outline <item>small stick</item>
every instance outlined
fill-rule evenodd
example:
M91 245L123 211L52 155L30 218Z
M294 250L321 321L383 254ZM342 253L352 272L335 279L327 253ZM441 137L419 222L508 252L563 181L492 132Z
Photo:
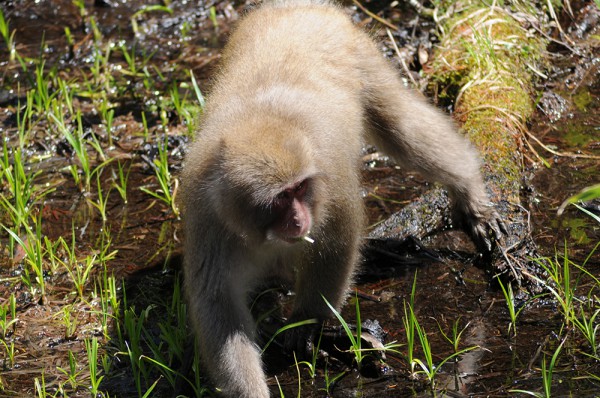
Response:
M316 241L310 237L307 235L308 236L304 236L303 239L312 244Z

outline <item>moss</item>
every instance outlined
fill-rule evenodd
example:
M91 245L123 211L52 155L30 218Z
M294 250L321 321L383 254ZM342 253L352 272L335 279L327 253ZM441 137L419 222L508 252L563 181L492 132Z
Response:
M505 199L519 203L518 195L521 178L521 162L516 148L517 142L514 131L510 130L505 121L497 117L495 110L484 110L474 111L470 117L463 126L463 130L474 145L478 148L484 159L485 166L487 170L486 174L495 176L494 185L500 190L499 194Z
M475 5L449 19L443 26L443 31L448 32L442 39L435 55L431 70L435 75L433 79L446 85L451 84L462 86L470 81L507 73L528 81L530 73L527 64L534 64L541 59L545 43L533 36L508 14L501 9L480 5Z
M578 110L582 112L586 112L589 106L593 101L594 99L592 95L589 90L585 89L579 89L575 95L573 95L572 99Z
M580 244L589 244L591 240L587 233L589 229L590 225L589 219L574 217L576 218L564 218L556 223L560 222L559 227L563 229L568 231L571 241Z
M441 29L444 33L429 70L438 93L459 92L455 106L455 117L461 124L465 133L480 151L485 160L488 176L493 175L495 189L499 189L501 197L518 203L521 178L520 133L535 109L532 98L533 90L530 83L535 65L541 62L546 43L542 40L533 36L524 28L504 9L497 7L493 8L480 1L454 3L457 9L463 9L444 23Z
M564 140L570 147L575 148L580 148L584 147L591 142L594 141L593 133L591 131L591 127L586 125L578 124L572 124L564 127L567 127L567 129L563 136Z

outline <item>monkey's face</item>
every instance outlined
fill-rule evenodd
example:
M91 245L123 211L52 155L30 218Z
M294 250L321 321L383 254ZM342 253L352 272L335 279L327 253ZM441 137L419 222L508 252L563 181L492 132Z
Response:
M307 236L310 231L313 222L312 209L314 203L312 203L313 193L313 184L312 179L307 178L286 188L276 195L271 204L267 210L270 214L266 218L271 221L267 225L267 239L278 239L290 243L296 242Z
M222 147L223 150L218 181L218 195L216 201L222 219L226 221L230 230L248 242L258 243L262 242L292 244L306 237L315 223L322 202L316 199L322 197L322 175L315 170L303 141L293 137L277 145L270 139L249 141L240 139L233 143L225 142Z
M259 182L253 187L237 190L235 197L235 203L236 211L244 215L245 223L238 226L244 229L241 234L256 241L260 241L271 244L281 244L285 246L297 243L307 237L316 222L318 223L319 203L314 199L320 186L318 176L310 176L274 190L270 187L258 187ZM266 197L264 192L270 192Z

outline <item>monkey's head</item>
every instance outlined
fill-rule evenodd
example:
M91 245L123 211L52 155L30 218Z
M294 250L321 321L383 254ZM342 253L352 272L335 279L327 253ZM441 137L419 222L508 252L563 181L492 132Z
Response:
M285 134L285 139L278 135L265 136L253 134L240 136L230 140L224 138L221 144L220 176L218 186L218 197L219 208L223 213L221 219L228 220L228 229L243 239L254 242L293 244L307 237L312 228L320 224L320 219L324 186L322 173L318 171L303 134Z

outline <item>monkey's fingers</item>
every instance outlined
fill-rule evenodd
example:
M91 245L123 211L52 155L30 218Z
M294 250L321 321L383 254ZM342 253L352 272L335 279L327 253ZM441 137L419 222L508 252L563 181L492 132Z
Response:
M471 236L478 250L483 253L488 253L492 252L493 248L493 242L490 236L490 229L487 223L478 223L472 227Z
M507 233L506 227L498 215L494 213L486 220L480 220L471 224L471 227L469 228L470 234L478 250L483 253L491 253L496 246L496 242L501 241Z
M508 235L508 230L506 225L503 220L498 213L494 211L491 215L488 224L490 228L494 234L494 238L498 241L502 239L503 237Z

